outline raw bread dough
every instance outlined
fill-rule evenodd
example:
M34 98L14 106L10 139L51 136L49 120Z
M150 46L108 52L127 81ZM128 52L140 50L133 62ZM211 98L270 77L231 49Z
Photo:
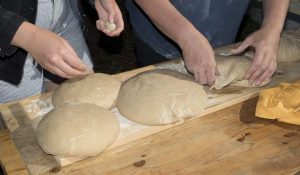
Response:
M300 60L300 29L293 31L286 31L282 33L278 50L278 62L292 62Z
M244 56L216 56L216 58L217 68L220 74L216 79L214 85L210 88L221 89L230 84L235 83L236 86L247 87L257 87L257 86L249 84L249 81L244 79L246 72L251 64L251 60L248 57ZM270 79L265 81L259 86L263 86L269 83Z
M100 106L104 108L114 108L118 94L121 84L121 82L115 78L113 76L101 73L95 73L82 77L68 80L59 86L55 91L52 97L52 101L54 106L59 106L65 103L89 103L94 104Z
M191 76L167 69L162 69L158 70L150 70L137 75L129 79L122 84L118 98L118 108L121 114L129 119L142 124L151 125L158 125L167 124L178 121L186 117L192 117L198 114L206 107L207 99L206 94L202 86L195 82Z
M250 85L248 80L244 79L244 75L245 75L252 62L251 58L255 55L251 52L246 52L241 55L235 56L229 52L239 44L235 44L215 49L215 55L216 59L217 67L221 75L217 77L215 83L211 88L220 89L230 84L243 87L257 87L256 85ZM287 31L283 32L280 41L278 52L278 62L292 62L300 60L300 30L295 31ZM268 79L263 82L259 87L267 85L272 79Z
M281 83L279 86L272 88L264 90L260 93L259 98L256 109L256 116L263 118L272 119L277 119L280 121L288 123L300 125L300 81L295 82L291 84L292 83Z
M92 104L82 103L80 104L66 104L56 108L49 112L40 122L37 129L37 136L39 145L46 153L60 156L83 157L87 157L97 155L103 151L115 141L119 133L119 122L109 110Z
M288 31L283 31L281 35L280 42L278 50L278 62L290 62L299 61L300 59L300 29L296 30ZM218 48L217 47L214 51L216 56L230 56L232 55L230 51L235 48L242 43L236 43L234 44ZM251 58L254 56L254 52L252 51L248 51L244 53L241 54Z
M112 23L108 21L106 21L105 24L105 28L112 32L112 31L116 30L116 24L114 23Z

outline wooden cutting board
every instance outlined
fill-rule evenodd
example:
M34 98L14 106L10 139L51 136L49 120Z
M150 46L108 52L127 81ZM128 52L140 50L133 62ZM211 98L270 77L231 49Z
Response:
M28 98L24 100L0 106L0 110L2 114L6 126L10 131L15 144L31 174L39 174L47 172L57 167L66 165L77 161L80 159L74 158L67 158L55 157L45 154L40 148L37 143L35 129L38 122L43 115L48 112L49 104L51 105L51 93L35 97ZM203 111L198 117L211 113L254 97L258 95L259 91L264 88L247 88L228 86L220 91L210 92L207 88L206 90L209 95L209 104L206 110ZM132 142L183 123L183 121L173 124L161 126L147 126L141 125L128 121L120 116L118 118L124 126L121 130L121 134L114 144L108 149L110 149ZM288 82L300 79L300 62L295 63L283 64L278 65L279 70L281 70L281 73L276 75L268 87L273 86L281 82ZM140 72L157 68L155 66L147 66L149 67L142 68L116 75L116 77L122 81ZM176 64L176 61L172 61L164 64Z

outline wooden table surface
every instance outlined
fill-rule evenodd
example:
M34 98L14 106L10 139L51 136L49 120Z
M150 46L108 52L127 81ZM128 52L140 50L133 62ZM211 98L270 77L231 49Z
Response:
M99 175L104 174L139 174L143 175L152 174L206 174L215 175L223 174L250 175L264 175L268 174L285 175L295 175L300 172L300 126L295 126L264 119L256 118L254 115L257 98L249 100L194 120L188 121L175 127L155 134L139 140L107 151L96 157L84 160L62 168L53 168L48 174L69 174L76 175L95 174ZM0 141L5 143L0 149L0 158L1 162L6 169L7 174L27 174L26 168L15 148L8 145L13 145L8 131L2 130L0 133ZM10 161L3 162L3 156L8 156Z

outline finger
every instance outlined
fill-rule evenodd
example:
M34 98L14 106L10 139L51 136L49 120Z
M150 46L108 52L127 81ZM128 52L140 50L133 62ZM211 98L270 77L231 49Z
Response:
M68 63L61 59L56 66L57 67L63 72L69 76L72 77L81 76L79 75L84 75L85 73L86 72L77 71L79 70L75 69L68 64Z
M199 80L200 84L205 85L203 84L208 84L206 71L200 71L202 72L197 72L198 76L199 76Z
M249 37L245 39L236 49L232 49L230 52L230 53L235 54L239 54L249 47L250 46L251 46L253 42L252 38L249 38Z
M63 78L67 78L67 79L71 78L71 77L59 69L58 67L54 66L50 66L45 69L51 72L51 73L59 76Z
M264 53L261 49L257 49L257 50L253 59L253 61L250 67L247 71L245 76L246 77L244 78L249 80L252 75L256 72L261 65L263 57L264 57Z
M275 72L276 71L277 63L276 61L271 61L263 74L259 77L257 79L255 82L255 85L260 85L267 80L270 79Z
M109 8L107 9L108 11L108 21L111 23L115 23L116 14L115 11L114 5L109 5Z
M117 26L116 30L115 30L110 33L114 36L119 36L120 34L124 29L124 22L121 11L120 11L119 7L116 7L116 12L117 10L116 15L116 20L115 18L116 28Z
M257 79L257 78L263 74L267 68L268 66L269 59L267 55L263 55L265 56L262 56L262 60L255 63L253 64L257 65L257 67L254 71L253 73L249 78L249 79L250 84L253 84ZM259 57L258 59L260 59Z
M200 83L200 79L197 73L195 71L194 76L195 82L196 80L199 84Z
M65 62L66 62L71 66L76 69L82 72L85 72L87 70L87 66L83 63L82 63L81 59L77 56L77 54L74 50L69 44L66 40L62 40L64 45L68 50L68 52L64 52L63 54L65 55L63 57Z
M214 84L215 78L215 72L216 74L215 70L217 69L213 68L212 69L208 69L206 72L207 80L209 86L212 86Z
M104 9L102 5L99 1L100 0L96 0L95 3L96 10L98 14L99 19L101 19L105 21L109 20L108 17L107 11Z
M105 23L103 20L97 20L96 23L97 29L102 32L104 33L108 36L112 36L111 31L106 28Z

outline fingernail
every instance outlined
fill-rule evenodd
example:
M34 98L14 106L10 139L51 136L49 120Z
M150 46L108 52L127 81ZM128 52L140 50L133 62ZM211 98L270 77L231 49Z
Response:
M260 81L256 81L255 84L257 86L258 86L262 83Z

